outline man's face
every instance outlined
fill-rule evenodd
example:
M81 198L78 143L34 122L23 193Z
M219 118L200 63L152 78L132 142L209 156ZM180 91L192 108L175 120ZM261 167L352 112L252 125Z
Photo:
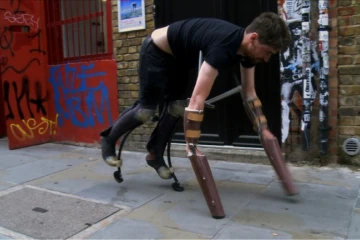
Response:
M259 42L257 33L252 33L251 37L250 38L250 44L247 52L247 56L255 63L259 63L268 62L271 56L277 52L276 50L269 46L264 44L262 44Z

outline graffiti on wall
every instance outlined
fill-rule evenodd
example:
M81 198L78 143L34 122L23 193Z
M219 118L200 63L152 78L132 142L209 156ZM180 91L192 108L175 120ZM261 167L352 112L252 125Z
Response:
M58 115L58 123L59 127L58 131L61 136L54 138L57 140L63 140L83 142L93 142L99 138L99 132L106 126L113 123L113 119L118 116L117 99L116 66L115 60L97 60L99 61L73 63L49 66L49 81L52 87L54 109Z
M310 25L309 23L310 19L304 20L303 14L306 13L308 14L310 10L310 6L304 9L303 0L281 0L279 7L279 13L287 23L293 41L287 50L280 55L280 62L281 66L280 71L281 80L282 114L282 143L284 143L289 136L290 128L290 115L295 114L298 119L301 119L299 126L302 130L309 128L310 120L310 111L317 94L317 87L314 76L319 72L319 57L316 49L317 45L316 41L312 41L307 37L305 29ZM294 100L295 92L303 99L302 107L297 104ZM309 62L310 66L305 67Z
M39 14L41 5L37 2L33 1L29 2L23 2L19 0L4 1L4 12L3 17L0 22L3 27L0 31L0 48L3 54L1 63L1 70L2 86L5 111L5 116L8 133L10 148L14 148L42 142L46 138L56 133L57 121L49 114L47 105L49 101L49 93L46 89L46 85L44 60L46 57L46 52L43 48L42 43L43 36L41 24L41 19Z
M40 18L34 19L36 18L34 15L22 13L13 13L9 11L6 11L4 14L4 19L11 23L16 23L28 26L33 30L36 31L39 29L39 24Z
M110 104L108 90L102 79L106 78L106 72L97 70L94 69L94 63L88 63L72 66L66 64L58 66L54 66L50 68L50 81L53 87L54 94L55 108L58 115L59 113L59 125L63 126L66 120L70 121L74 126L83 128L95 126L96 122L103 124L104 123L112 124L112 119L110 111ZM94 81L97 85L93 86Z

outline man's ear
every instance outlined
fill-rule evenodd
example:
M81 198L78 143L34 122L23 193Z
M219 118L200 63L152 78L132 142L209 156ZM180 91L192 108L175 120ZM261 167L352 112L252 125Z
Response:
M250 33L250 41L251 45L254 45L256 40L258 40L259 36L256 32L252 32L254 33Z
M250 34L250 39L252 44L254 44L254 41L258 39L258 34L255 32L254 32Z

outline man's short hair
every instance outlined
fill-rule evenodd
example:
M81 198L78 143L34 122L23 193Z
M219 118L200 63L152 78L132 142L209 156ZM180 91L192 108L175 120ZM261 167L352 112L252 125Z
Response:
M259 43L267 45L273 48L277 51L283 52L288 48L291 42L291 38L288 27L284 20L276 14L272 12L264 12L254 19L251 24L247 26L246 31L247 33L251 33L256 32L259 36Z

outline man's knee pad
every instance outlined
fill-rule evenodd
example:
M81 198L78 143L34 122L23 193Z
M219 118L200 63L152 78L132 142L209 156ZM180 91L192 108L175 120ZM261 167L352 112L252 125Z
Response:
M139 108L136 113L135 116L135 118L143 123L147 122L152 117L155 115L155 109L148 109L140 107ZM140 106L139 104L138 106Z
M184 113L184 110L187 105L187 104L186 100L177 100L169 103L168 108L168 110L167 108L169 114L175 117L183 117Z

